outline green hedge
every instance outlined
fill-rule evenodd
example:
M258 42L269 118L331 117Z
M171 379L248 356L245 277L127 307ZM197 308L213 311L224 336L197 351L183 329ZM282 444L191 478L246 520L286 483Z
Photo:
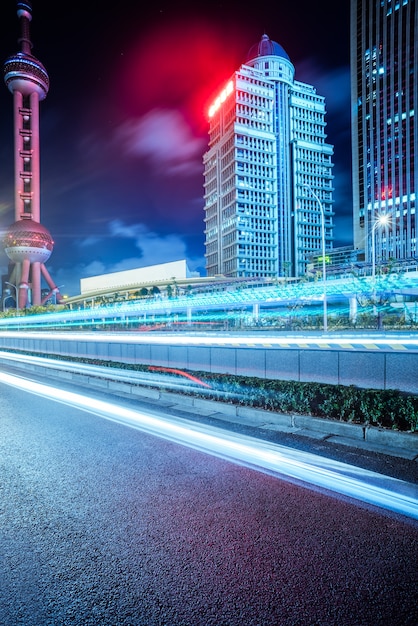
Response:
M309 415L342 421L407 431L418 431L418 396L412 396L396 390L385 390L365 389L352 386L334 385L318 383L273 380L201 373L200 378L216 389L216 398L222 400L223 393L225 401L282 413L293 413Z
M286 381L184 370L178 373L177 377L184 380L184 374L194 377L209 385L210 389L201 387L197 384L193 389L188 388L187 393L243 406L248 406L281 413L294 413L366 425L382 427L402 431L418 431L418 396L404 393L398 390L385 390L365 389L356 387L309 382ZM82 361L102 366L141 371L150 371L150 367L146 365L106 361L99 361L95 359L79 359ZM162 373L169 368L157 368ZM173 373L166 374L172 377Z
M401 431L418 431L418 395L412 395L396 390L387 390L365 389L352 386L335 385L310 382L284 381L231 375L153 367L143 364L131 364L94 359L57 356L17 350L10 351L65 361L74 361L113 368L133 370L147 372L154 370L172 379L173 375L179 380L187 380L188 386L185 393L238 405L248 406L281 413L290 413L313 416L366 425L388 428ZM190 385L190 378L199 380L207 386L195 382Z

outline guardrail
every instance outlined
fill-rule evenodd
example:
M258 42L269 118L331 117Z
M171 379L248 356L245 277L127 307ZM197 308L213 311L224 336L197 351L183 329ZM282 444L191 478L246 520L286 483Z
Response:
M117 362L145 364L153 366L172 367L192 371L203 371L269 379L348 385L372 389L397 389L407 393L418 394L418 337L396 337L347 335L334 337L314 334L270 335L224 334L220 336L208 335L126 333L22 332L0 332L0 349L29 352L44 356L57 355Z

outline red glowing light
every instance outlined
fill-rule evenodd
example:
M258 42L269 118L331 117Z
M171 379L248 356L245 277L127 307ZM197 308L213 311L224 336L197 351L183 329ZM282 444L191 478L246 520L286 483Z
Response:
M392 197L392 187L390 186L382 190L382 195L381 193L382 200L389 199L393 198Z
M205 387L210 388L212 387L200 379L188 373L178 369L159 366L149 366L149 370L154 371L160 371L169 373L173 373L178 375L183 376Z
M210 107L208 113L209 117L212 117L231 93L233 92L234 85L232 79L221 92Z

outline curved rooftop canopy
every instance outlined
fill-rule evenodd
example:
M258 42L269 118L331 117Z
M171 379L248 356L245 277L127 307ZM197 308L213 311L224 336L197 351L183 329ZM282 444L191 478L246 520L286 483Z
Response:
M269 56L276 56L281 57L289 61L291 60L288 55L282 47L277 42L273 41L269 38L267 34L263 34L263 35L259 43L252 46L248 52L246 61L249 61L253 59L258 57Z

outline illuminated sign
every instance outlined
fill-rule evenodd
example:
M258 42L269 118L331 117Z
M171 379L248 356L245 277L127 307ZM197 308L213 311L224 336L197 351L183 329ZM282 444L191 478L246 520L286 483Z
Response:
M208 113L211 118L215 113L220 107L221 105L233 91L234 85L232 79L222 91L210 107Z

